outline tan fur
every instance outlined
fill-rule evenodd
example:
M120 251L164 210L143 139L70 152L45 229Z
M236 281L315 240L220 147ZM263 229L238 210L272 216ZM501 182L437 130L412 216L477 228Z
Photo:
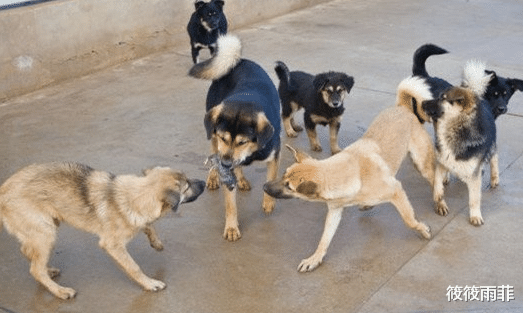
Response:
M57 297L68 300L76 295L76 290L59 285L50 278L59 274L59 269L48 268L47 264L56 238L57 226L63 221L75 227L97 235L100 239L99 244L129 276L146 290L157 291L165 288L166 284L145 275L127 252L126 245L139 231L144 231L148 238L152 247L159 251L164 248L151 224L160 217L191 197L199 195L203 190L203 182L199 182L201 190L197 191L184 174L165 168L158 167L144 171L145 176L124 175L115 176L106 172L97 171L83 165L74 163L50 163L52 164L31 165L21 170L8 179L0 188L0 212L1 220L9 233L15 236L21 244L21 250L30 262L30 271L34 278L42 284Z
M331 240L341 219L343 207L355 205L369 207L388 201L394 205L407 226L418 231L423 237L429 239L431 236L429 227L415 219L414 211L400 183L395 176L403 160L409 153L417 168L432 186L434 179L434 169L435 161L432 141L429 135L409 109L402 106L395 106L385 110L378 115L362 138L335 155L323 160L316 160L302 152L291 148L297 161L287 169L282 179L265 184L266 192L280 198L294 197L310 201L326 202L328 209L324 232L315 254L299 263L298 271L311 271L321 264Z
M432 99L432 95L430 91L430 87L426 84L424 79L416 76L413 76L403 80L399 85L398 90L396 101L396 105L402 106L406 108L410 111L414 113L414 109L413 106L416 106L416 112L424 122L431 122L431 118L426 114L422 107L422 103L424 100L428 100Z

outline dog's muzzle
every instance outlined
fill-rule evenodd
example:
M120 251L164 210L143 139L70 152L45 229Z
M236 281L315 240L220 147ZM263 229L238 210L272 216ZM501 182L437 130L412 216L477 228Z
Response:
M422 102L422 107L426 114L430 116L433 120L436 120L443 115L440 104L440 100L439 99L436 99L432 100L427 100Z
M293 198L292 196L285 193L284 190L284 185L282 181L272 181L264 184L263 188L266 193L271 196L275 198L282 199L289 199Z
M202 194L205 189L206 182L202 181L203 180L191 179L193 180L188 180L188 182L190 186L188 190L184 195L185 196L182 202L183 203L188 203L194 201Z

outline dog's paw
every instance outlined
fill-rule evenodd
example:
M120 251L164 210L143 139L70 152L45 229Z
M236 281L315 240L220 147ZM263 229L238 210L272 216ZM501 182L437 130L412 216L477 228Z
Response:
M436 208L435 209L436 213L442 216L447 216L449 212L448 207L444 201L441 201L436 204Z
M151 241L150 243L151 247L157 251L163 251L164 247L162 242L159 240L154 240L156 241Z
M264 212L266 215L270 215L273 211L275 207L275 199L269 196L265 195L264 196L263 202L262 204L262 208Z
M48 268L48 274L50 277L52 279L60 275L60 270L56 268L50 268L52 267Z
M494 189L499 186L499 176L491 176L490 188L493 189Z
M322 152L322 148L321 146L317 144L313 144L311 147L311 150L317 152Z
M153 279L149 279L149 281L143 286L145 290L154 292L162 290L166 288L166 284L164 282L157 280Z
M475 226L480 226L484 224L484 220L483 220L482 216L470 216L470 223Z
M425 224L420 222L418 227L417 228L418 232L426 239L431 239L432 236L430 227Z
M225 230L223 235L224 239L225 239L232 242L239 240L241 238L241 234L238 227L227 227Z
M334 155L342 151L341 148L337 147L333 148L331 148L331 154Z
M61 299L66 300L74 298L76 296L76 292L74 289L66 287L60 287L55 291L57 292L53 292L55 296Z
M298 137L297 131L296 133L294 130L286 130L286 133L287 137L291 138L295 138Z
M317 257L314 255L306 259L302 260L298 267L298 271L303 273L304 272L310 272L312 271L320 265L321 265L323 257Z
M209 174L207 179L206 186L208 190L217 190L220 186L219 175L217 171L213 169L212 169Z
M242 178L238 180L237 185L239 190L242 191L247 191L251 190L251 186L249 181L246 178L242 177Z

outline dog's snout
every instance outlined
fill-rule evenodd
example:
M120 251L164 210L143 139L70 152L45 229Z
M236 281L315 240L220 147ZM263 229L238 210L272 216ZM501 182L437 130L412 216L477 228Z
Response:
M508 107L497 107L496 109L496 113L500 115L503 114L504 114L508 111L507 108Z
M222 158L220 162L221 162L221 165L225 168L230 169L232 167L233 163L233 162L232 158Z

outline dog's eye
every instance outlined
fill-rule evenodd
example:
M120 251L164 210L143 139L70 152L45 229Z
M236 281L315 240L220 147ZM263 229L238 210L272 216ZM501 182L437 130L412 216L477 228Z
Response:
M496 96L500 95L498 94L500 93L496 91L494 94Z
M503 95L507 95L507 91L505 91L504 90Z
M245 140L242 140L238 142L237 145L240 146L244 145L249 141Z
M284 186L289 189L292 189L290 188L290 184L287 180L287 182L285 182Z

